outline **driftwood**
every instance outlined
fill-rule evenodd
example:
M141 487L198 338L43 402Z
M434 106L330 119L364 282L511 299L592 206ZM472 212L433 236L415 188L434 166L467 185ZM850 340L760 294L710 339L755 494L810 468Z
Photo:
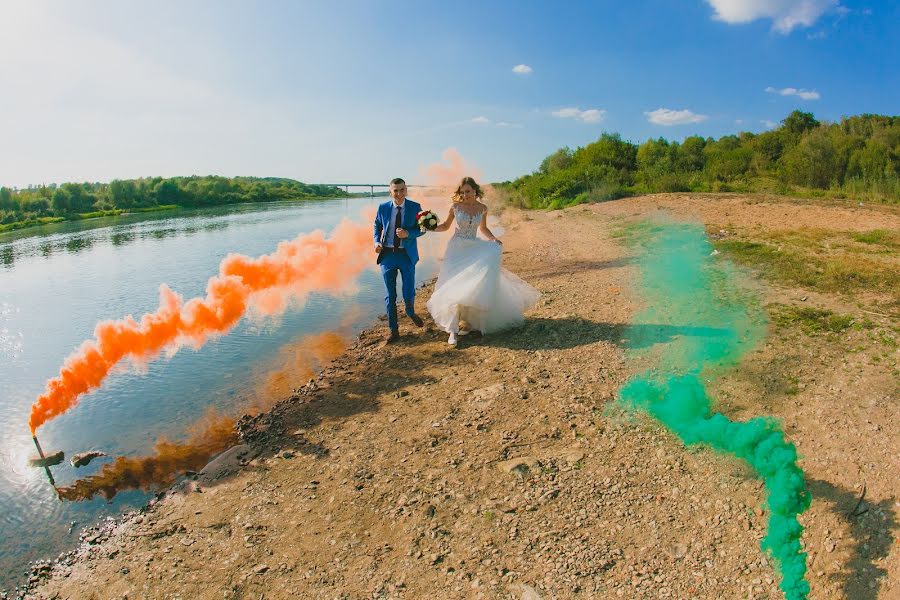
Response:
M59 451L55 453L49 454L44 456L32 457L29 460L29 466L34 467L47 467L59 464L63 461L65 456L63 451Z
M71 465L76 468L87 465L96 458L106 456L105 452L97 451L89 451L80 453L74 455L70 460Z

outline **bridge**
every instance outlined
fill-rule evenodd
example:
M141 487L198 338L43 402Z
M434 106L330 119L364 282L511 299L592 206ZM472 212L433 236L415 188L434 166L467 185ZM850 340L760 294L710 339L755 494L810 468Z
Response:
M375 188L384 188L383 190L379 189L379 194L388 194L389 183L317 183L307 185L317 185L337 187L344 189L347 193L351 193L350 188L369 188L370 196L375 196ZM423 188L428 186L417 184L407 184L407 188Z

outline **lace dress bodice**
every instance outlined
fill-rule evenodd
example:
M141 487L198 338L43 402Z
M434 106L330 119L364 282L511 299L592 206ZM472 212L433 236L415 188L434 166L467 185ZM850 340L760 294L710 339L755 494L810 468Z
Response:
M464 207L459 204L455 204L452 208L457 223L457 227L453 237L472 239L476 238L478 229L481 222L483 210L481 206L477 205L471 208Z

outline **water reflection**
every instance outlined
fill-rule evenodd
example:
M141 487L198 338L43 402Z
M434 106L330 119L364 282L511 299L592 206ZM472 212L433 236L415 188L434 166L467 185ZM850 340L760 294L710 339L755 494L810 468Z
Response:
M94 242L93 238L89 236L80 236L74 237L66 241L65 245L65 249L69 252L74 254L90 248L93 246Z
M122 246L132 242L136 239L136 237L133 231L125 230L127 231L119 231L112 234L110 239L111 243L115 246Z
M160 240L177 235L178 231L176 228L168 228L164 229L155 229L145 233L141 237L145 239L150 238Z
M263 210L285 210L298 208L297 203L271 203L263 207L258 205L242 205L201 209L182 209L157 213L144 213L114 217L104 217L82 221L69 221L0 234L0 268L11 268L16 261L29 257L41 257L47 259L59 251L75 254L89 249L98 244L109 244L116 247L122 247L140 240L164 240L183 235L194 235L200 232L217 232L229 229L235 217L247 224L254 222L253 213ZM319 203L309 202L305 206L313 207Z
M229 225L228 221L222 220L219 221L214 221L206 224L202 227L206 231L217 231L227 229Z

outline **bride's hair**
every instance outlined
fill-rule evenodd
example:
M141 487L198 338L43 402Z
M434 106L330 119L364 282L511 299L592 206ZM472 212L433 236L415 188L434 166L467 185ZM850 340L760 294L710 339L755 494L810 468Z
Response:
M476 198L483 198L483 192L481 187L472 177L466 176L461 181L453 195L453 201L458 202L461 198L461 188L465 185L469 185L475 192Z

